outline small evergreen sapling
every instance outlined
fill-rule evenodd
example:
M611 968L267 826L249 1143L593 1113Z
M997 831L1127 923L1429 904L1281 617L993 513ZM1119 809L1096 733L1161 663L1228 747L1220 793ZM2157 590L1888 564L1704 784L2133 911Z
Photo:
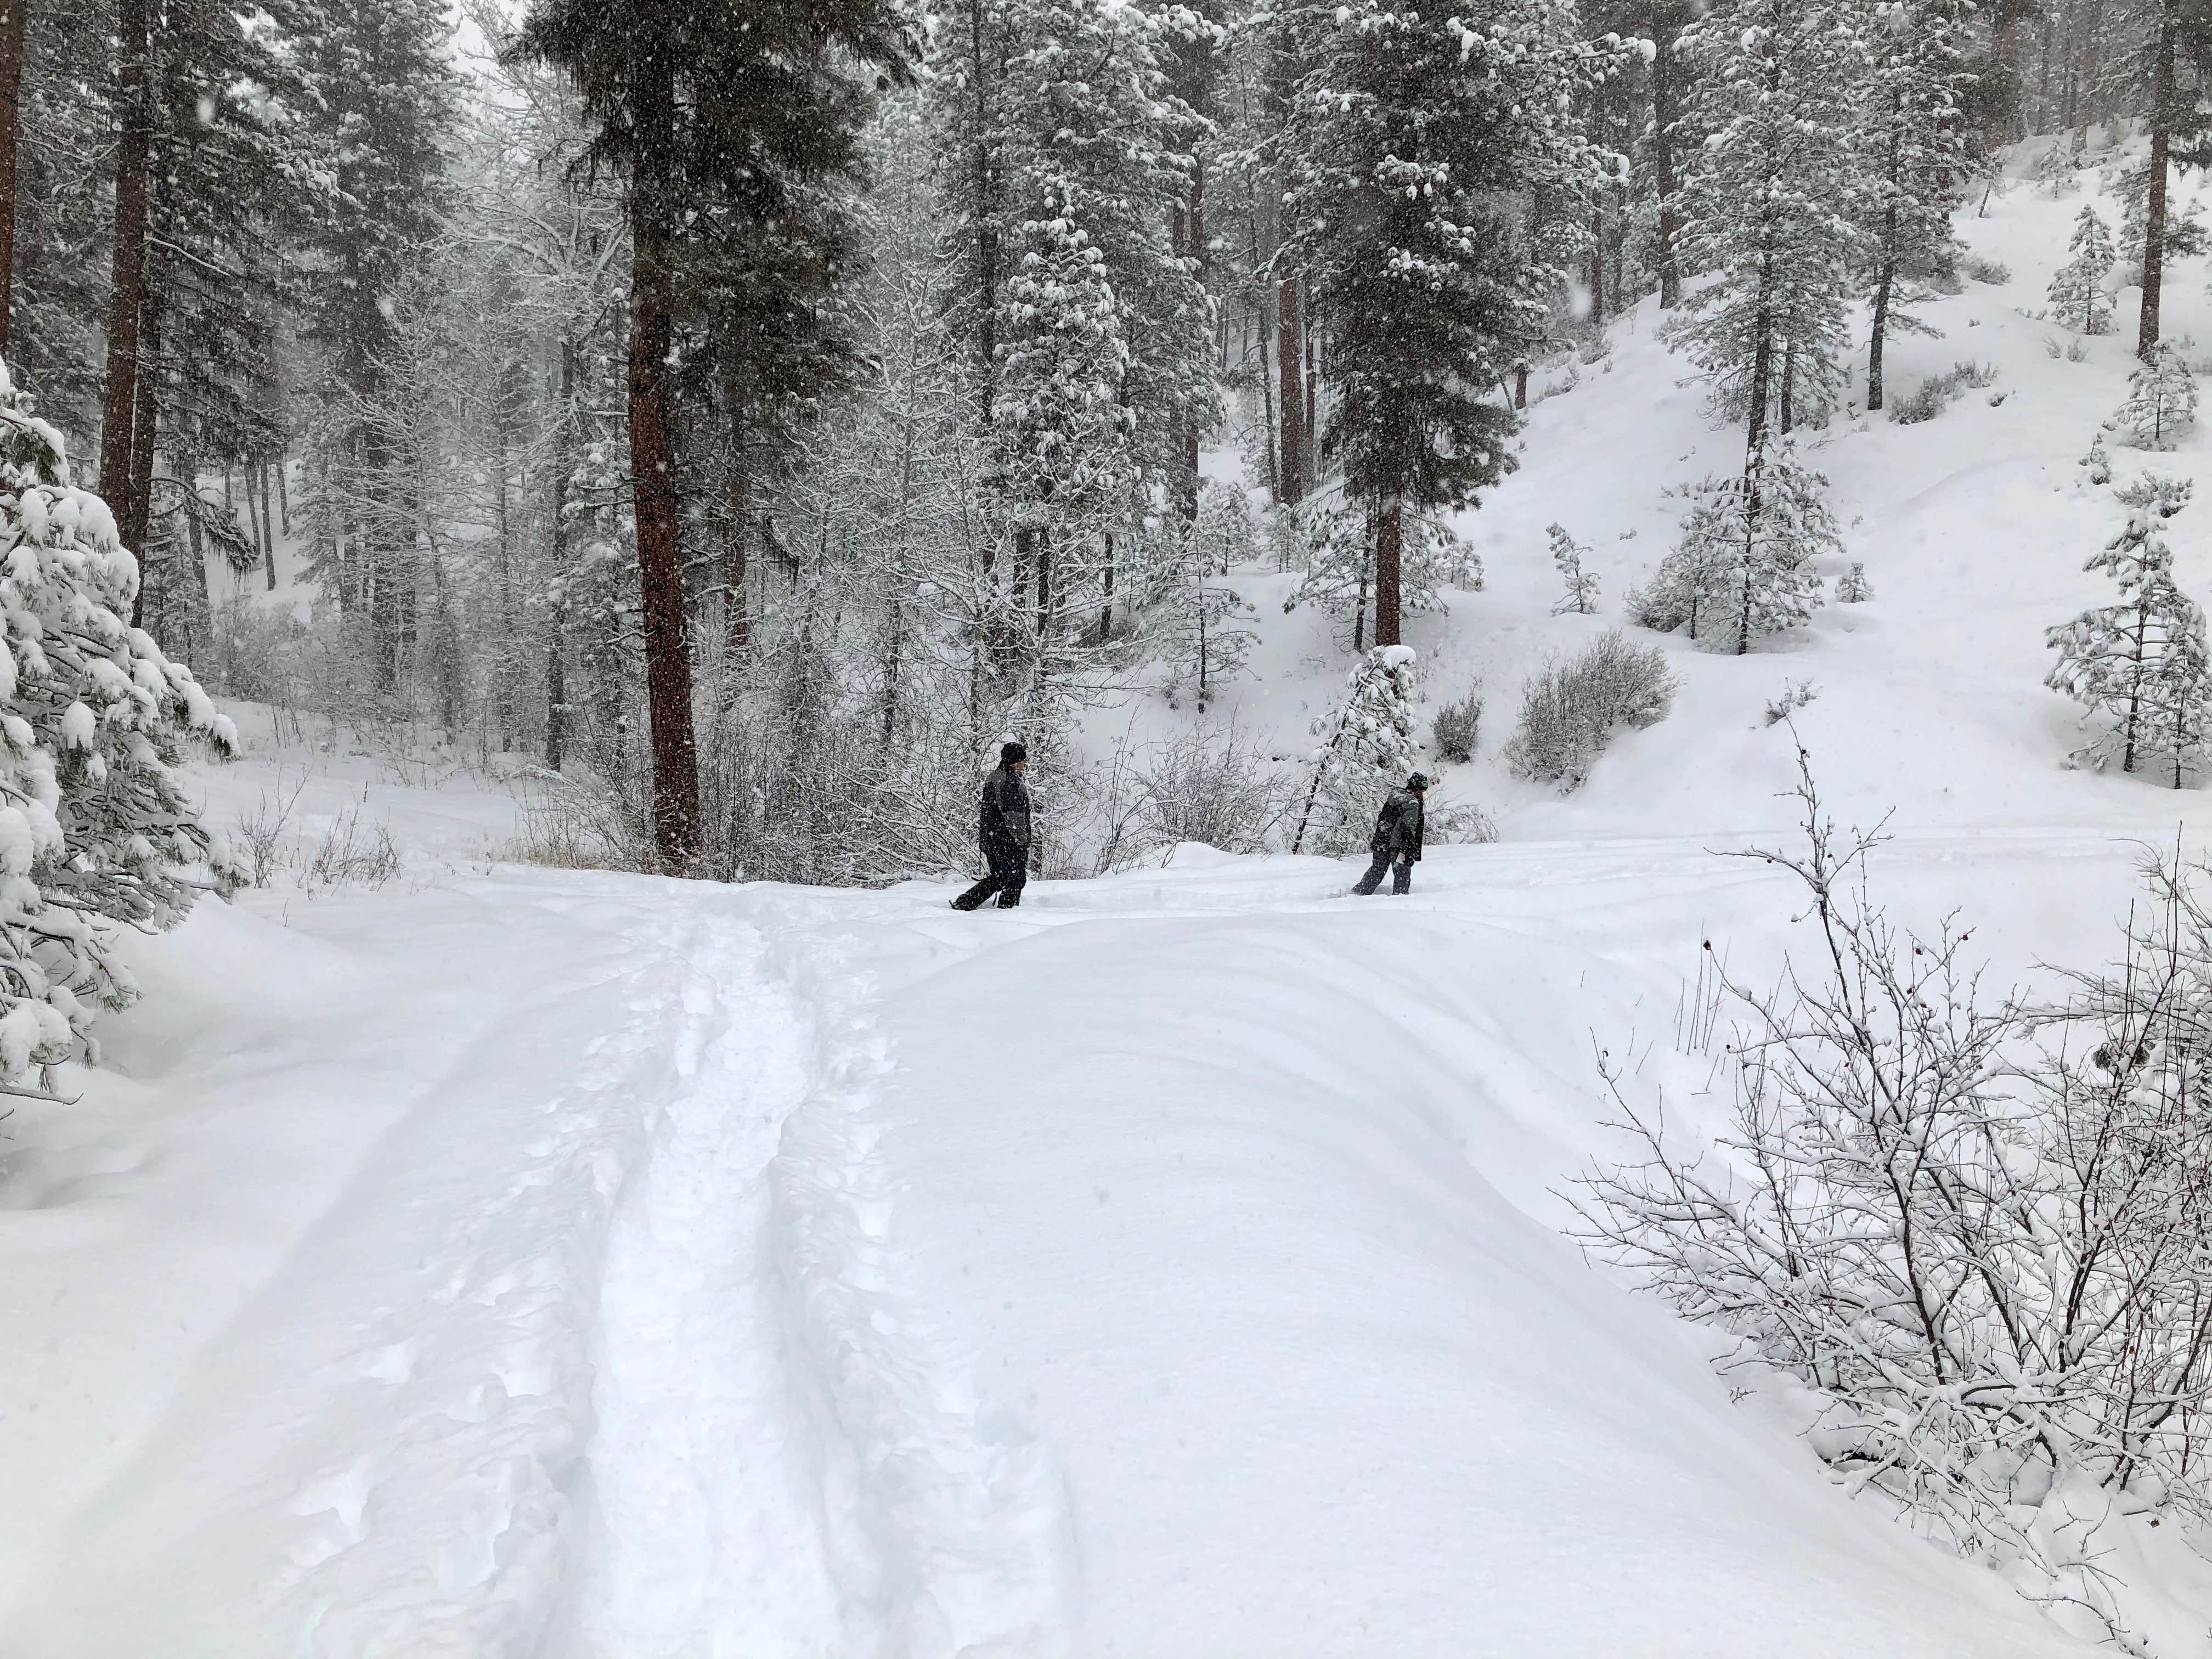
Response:
M1304 851L1309 842L1323 855L1337 855L1364 846L1382 797L1402 782L1418 763L1413 705L1418 696L1417 659L1413 648L1398 644L1370 649L1347 678L1346 702L1334 714L1314 721L1314 733L1323 741L1310 754L1310 774L1291 851Z
M184 665L168 661L151 637L125 623L139 580L136 561L120 544L108 506L96 495L72 487L64 441L0 367L0 1084L20 1085L72 1056L97 1057L89 1030L96 1006L128 1006L138 992L115 953L112 922L158 933L179 925L203 890L232 890L243 877L199 823L172 768L194 734L228 750L236 736Z
M1699 486L1674 550L1667 556L1650 585L1632 599L1632 612L1641 624L1664 631L1683 630L1703 644L1741 654L1761 637L1804 624L1822 601L1822 585L1812 562L1818 556L1841 552L1840 539L1823 495L1826 480L1799 462L1793 441L1759 453L1742 477L1707 480Z
M2109 327L2112 306L2102 286L2116 258L2110 233L2094 207L2085 203L2077 216L2069 244L2069 260L2054 276L2046 292L2057 319L2063 325L2082 334L2101 334Z
M2148 479L2128 493L2136 495L2127 526L2084 566L2110 575L2120 589L2120 603L2086 610L2068 623L2047 630L2046 644L2061 656L2045 684L2085 704L2084 721L2105 720L2072 758L2076 764L2103 768L2117 757L2123 770L2134 771L2139 760L2156 754L2173 762L2176 782L2201 754L2205 721L2204 618L2172 579L2172 554L2162 534L2162 525L2186 505L2188 486L2171 480Z
M1863 562L1854 562L1848 571L1836 580L1835 597L1838 603L1845 604L1864 603L1875 599L1875 592L1865 572Z
M2128 394L2115 417L2115 425L2127 432L2138 447L2160 451L2172 450L2194 423L2197 398L2196 381L2181 354L2169 343L2160 343L2131 374Z
M1599 579L1586 568L1584 562L1589 550L1576 542L1561 525L1553 522L1547 530L1553 559L1562 577L1566 592L1553 609L1553 614L1595 614Z
M2100 433L2094 434L2088 451L2076 463L2082 470L2083 481L2093 487L2110 484L2112 475L2110 459Z

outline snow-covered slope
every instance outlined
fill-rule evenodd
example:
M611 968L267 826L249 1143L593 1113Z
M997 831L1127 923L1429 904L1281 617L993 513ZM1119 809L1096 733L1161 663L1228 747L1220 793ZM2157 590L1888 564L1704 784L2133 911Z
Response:
M1819 685L1797 724L1841 817L1898 816L1875 878L1907 920L1963 910L2002 978L2109 955L2139 836L2197 842L2196 795L2063 769L2071 711L2043 687L2042 628L2100 597L2079 566L2118 518L2073 466L2125 378L2123 337L2053 358L2032 319L2075 207L2014 189L1966 229L2014 274L1929 307L1945 337L1898 343L1893 386L1971 356L2000 374L1930 424L1837 421L1813 450L1880 597L1746 659L1667 645L1684 685L1669 720L1622 740L1571 798L1509 780L1494 761L1526 670L1601 625L1664 550L1681 484L1735 461L1640 312L1620 324L1613 366L1534 410L1524 467L1466 521L1490 580L1411 629L1440 696L1480 672L1492 698L1481 757L1450 785L1498 811L1504 842L1432 853L1409 900L1349 900L1341 866L1180 849L1165 868L1035 887L1020 912L953 915L932 883L875 894L705 886L497 865L512 812L495 787L323 756L293 839L311 843L365 799L409 856L380 891L273 886L137 950L149 991L76 1108L22 1104L0 1162L0 1656L710 1656L1396 1655L2027 1656L2085 1650L2004 1584L1844 1497L1789 1429L1788 1401L1711 1368L1712 1343L1576 1255L1559 1190L1613 1142L1593 1061L1601 1044L1706 1119L1713 1059L1680 1031L1683 984L1707 938L1757 974L1792 939L1790 892L1765 867L1715 854L1786 830L1792 749L1760 709L1790 679ZM1341 684L1325 624L1252 574L1268 635L1224 712L1288 749ZM2174 1528L2119 1542L2139 1619L2160 1654L2206 1652L2212 1576ZM1606 615L1556 619L1542 527L1558 519L1597 549ZM217 817L256 812L298 754L272 750L207 777ZM2203 505L2173 526L2184 580L2212 587ZM2189 264L2168 301L2175 331L2212 328ZM1158 732L1189 717L1153 698L1093 724Z

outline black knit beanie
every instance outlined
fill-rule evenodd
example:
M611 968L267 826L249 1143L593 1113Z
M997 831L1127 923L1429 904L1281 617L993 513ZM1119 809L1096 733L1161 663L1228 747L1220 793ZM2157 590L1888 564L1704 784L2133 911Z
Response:
M1009 741L1002 745L1000 763L1002 767L1010 767L1015 763L1025 762L1027 758L1025 744L1018 741Z

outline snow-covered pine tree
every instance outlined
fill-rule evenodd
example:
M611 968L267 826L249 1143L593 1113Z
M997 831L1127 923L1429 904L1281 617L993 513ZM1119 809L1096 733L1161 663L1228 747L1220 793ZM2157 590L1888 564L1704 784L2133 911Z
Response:
M1375 544L1371 514L1347 502L1340 490L1310 496L1294 511L1304 541L1304 576L1285 605L1286 612L1308 603L1322 605L1351 626L1342 635L1348 649L1360 653L1374 641L1370 628L1375 590ZM1443 589L1482 590L1485 576L1481 557L1441 514L1407 512L1401 526L1400 599L1403 613L1413 614L1444 609Z
M2194 423L2198 395L2196 381L2180 352L2170 343L2161 343L2132 370L2127 397L2114 417L2114 427L2127 433L2138 447L2157 451L2172 450Z
M1198 513L1189 529L1192 544L1208 569L1224 574L1258 556L1261 534L1246 491L1240 486L1207 484L1201 490Z
M1175 250L1170 221L1188 198L1194 143L1202 125L1170 89L1161 60L1164 21L1140 9L1094 0L1024 0L1008 9L1001 110L1009 264L994 325L998 356L993 415L999 487L1013 518L1016 584L1034 584L1032 696L1060 673L1087 589L1103 588L1121 533L1147 510L1148 484L1165 486L1182 458L1170 435L1210 424L1214 407L1207 367L1207 305L1193 261Z
M0 1084L21 1085L73 1054L96 1054L89 1029L97 1006L127 1006L137 991L114 951L111 923L162 932L180 923L202 890L234 888L239 872L200 824L173 769L189 736L228 749L236 736L183 664L168 661L149 636L125 623L138 583L136 562L118 540L112 514L99 495L72 487L63 441L0 368Z
M2069 243L2069 259L2051 280L2046 293L2057 321L2078 333L2095 335L2107 331L2111 320L2112 302L2102 286L2116 258L2110 232L2093 205L2085 203L2078 214Z
M1383 795L1401 784L1418 763L1413 706L1419 696L1416 652L1404 645L1380 645L1370 648L1347 677L1346 702L1333 714L1313 722L1314 734L1323 741L1310 754L1310 774L1291 851L1311 850L1333 857L1365 846Z
M2172 579L2172 554L2160 527L2185 505L2188 490L2169 480L2148 480L2124 529L2086 562L2084 569L2106 573L2119 586L2120 603L2086 610L2070 622L2046 630L2046 645L2061 655L2045 684L2085 705L2084 722L2104 720L2072 758L2076 764L2103 768L2117 757L2123 770L2134 771L2137 760L2181 732L2201 730L2201 720L2187 712L2191 651L2202 651L2203 615ZM2163 733L2151 730L2151 703L2160 694L2173 708Z
M1663 557L1649 581L1628 592L1624 608L1637 624L1660 632L1683 631L1694 640L1712 626L1713 613L1728 590L1729 549L1742 534L1737 507L1742 489L1742 479L1709 477L1693 489L1691 508L1684 518L1674 545Z
M1848 571L1837 580L1834 597L1838 604L1853 604L1868 602L1875 598L1873 587L1866 574L1863 562L1853 562Z
M1346 496L1373 512L1376 641L1389 646L1401 638L1404 529L1408 514L1462 507L1516 465L1510 441L1517 422L1494 390L1547 329L1543 293L1563 278L1530 245L1525 204L1530 194L1596 179L1601 166L1577 134L1571 94L1593 60L1578 49L1575 9L1563 0L1511 0L1487 9L1479 27L1442 11L1420 13L1383 0L1354 0L1317 25L1317 56L1298 82L1289 136L1295 181L1285 211L1292 261L1305 278L1310 318L1327 349L1322 368L1337 388L1322 447L1341 464Z
M2123 204L2118 246L2118 259L2140 271L2146 247L2149 167L2147 164L2127 170L2113 188ZM2165 261L2200 256L2212 250L2212 236L2195 201L2179 202L2168 194L2163 248Z
M1565 584L1565 594L1553 606L1553 615L1595 613L1599 580L1595 574L1586 569L1584 561L1590 550L1577 543L1561 524L1554 523L1547 527L1553 560Z
M2093 486L2102 486L2111 483L2112 473L2109 455L2103 442L2102 432L2094 433L2089 448L2076 464L2081 469L2084 482Z
M1853 145L1861 163L1854 203L1868 263L1870 308L1867 408L1877 411L1884 406L1884 350L1892 331L1930 332L1912 309L1926 292L1914 284L1951 270L1956 251L1950 210L1966 171L1965 128L1958 96L1966 80L1962 47L1972 9L1969 0L1899 0L1867 33L1871 69L1856 87L1858 112Z
M2167 766L2171 787L2178 789L2203 766L2208 735L2212 735L2212 652L2209 652L2204 611L2179 589L2169 568L2153 577L2154 590L2146 595L2146 605L2160 617L2165 646L2152 663L2144 689L2140 725L2143 749L2159 755Z
M1784 440L1760 456L1743 477L1710 477L1699 486L1674 550L1663 561L1653 581L1636 597L1631 612L1641 624L1669 632L1679 628L1711 647L1744 654L1758 639L1803 624L1822 601L1822 584L1811 562L1820 555L1841 552L1841 541L1825 501L1826 478L1802 465L1792 441Z
M1680 190L1680 252L1687 269L1713 278L1687 293L1668 336L1713 382L1722 401L1746 421L1747 476L1765 450L1771 413L1786 434L1798 411L1833 400L1842 383L1853 264L1862 253L1860 233L1842 206L1856 169L1854 89L1864 80L1864 55L1849 15L1829 0L1717 0L1683 31L1679 51L1697 74L1680 123L1687 141Z
M1219 577L1223 567L1212 538L1204 535L1205 507L1198 522L1188 523L1176 515L1164 531L1173 550L1168 571L1145 617L1146 635L1169 672L1165 690L1171 702L1188 692L1203 714L1222 683L1241 672L1258 637L1250 624L1252 606Z

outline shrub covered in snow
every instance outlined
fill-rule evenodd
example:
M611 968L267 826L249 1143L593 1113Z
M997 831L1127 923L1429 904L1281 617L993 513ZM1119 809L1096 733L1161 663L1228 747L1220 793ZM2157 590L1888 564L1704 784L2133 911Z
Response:
M1449 763L1466 763L1473 759L1478 744L1480 720L1484 704L1479 681L1457 700L1440 707L1431 722L1432 744L1440 757Z
M1966 275L1975 282L1993 285L2002 285L2011 282L2011 271L2002 262L1978 255L1967 254L1961 264Z
M188 736L229 747L235 735L184 665L169 662L148 635L126 624L139 579L135 560L119 544L110 509L96 495L72 487L64 441L0 368L0 1082L19 1083L49 1066L93 1049L89 1029L96 1006L125 1006L137 994L113 952L111 922L159 932L180 923L201 890L234 887L240 878L199 823L172 769Z
M1892 420L1901 424L1920 423L1935 418L1966 390L1985 388L1994 384L1997 375L1994 366L1966 360L1954 364L1953 368L1923 380L1915 392L1891 405Z
M1648 727L1669 712L1675 683L1656 647L1635 647L1618 629L1607 631L1571 660L1554 660L1526 683L1519 719L1503 753L1511 770L1524 778L1556 783L1571 792L1586 780L1590 767L1620 726Z
M1310 775L1301 804L1291 849L1337 855L1365 847L1379 804L1418 764L1413 707L1418 696L1416 653L1408 646L1398 645L1370 648L1347 678L1346 702L1335 714L1314 722L1315 735L1323 740L1310 755Z
M1875 596L1862 562L1854 562L1848 571L1837 580L1834 596L1838 603L1853 604L1867 602Z

